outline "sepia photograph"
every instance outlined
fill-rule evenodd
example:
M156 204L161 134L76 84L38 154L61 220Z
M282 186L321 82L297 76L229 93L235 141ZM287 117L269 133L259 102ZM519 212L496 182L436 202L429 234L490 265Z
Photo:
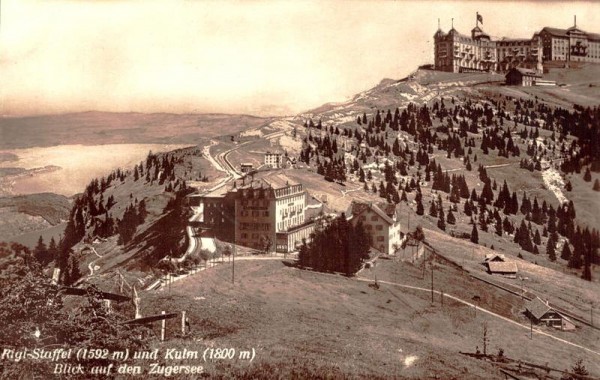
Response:
M600 380L600 2L588 1L196 0L0 0L0 380L93 379L413 379Z

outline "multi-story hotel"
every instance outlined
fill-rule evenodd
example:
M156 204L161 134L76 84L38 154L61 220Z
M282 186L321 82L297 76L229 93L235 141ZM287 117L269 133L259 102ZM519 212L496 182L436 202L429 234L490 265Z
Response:
M458 72L491 71L506 72L513 68L523 68L542 72L544 63L551 61L567 61L600 62L600 35L583 31L574 26L568 29L561 29L546 27L536 33L529 39L513 39L505 38L493 41L478 24L482 17L478 15L470 36L464 35L452 28L448 33L444 33L439 26L434 38L435 70Z
M593 33L589 33L577 28L576 23L573 27L566 29L562 29L547 27L543 28L539 33L542 41L543 51L543 61L550 61L588 62L600 63L600 34Z
M211 193L203 195L196 195L191 197L190 204L196 211L198 216L195 220L195 225L212 236L240 245L263 250L267 241L280 252L289 252L295 250L296 246L304 239L308 239L314 228L313 220L306 220L305 213L307 198L307 194L302 185L294 182L280 174L271 174L255 180L245 178L235 181L232 188L224 192Z
M267 151L264 156L264 165L273 168L280 168L282 165L282 157L283 155L279 152L273 152Z

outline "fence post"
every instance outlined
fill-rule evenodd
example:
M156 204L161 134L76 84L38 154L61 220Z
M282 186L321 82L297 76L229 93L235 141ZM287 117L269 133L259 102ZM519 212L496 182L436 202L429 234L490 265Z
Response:
M166 330L166 319L163 319L161 322L161 341L163 341L165 340ZM161 312L162 316L163 315L167 313L164 311Z

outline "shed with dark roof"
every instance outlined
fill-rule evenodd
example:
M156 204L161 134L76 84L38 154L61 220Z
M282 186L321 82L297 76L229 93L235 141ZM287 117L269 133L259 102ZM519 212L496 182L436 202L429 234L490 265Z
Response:
M536 79L542 78L542 75L538 73L534 70L521 68L513 68L506 74L505 79L505 83L508 85L527 86L533 86Z
M550 306L549 304L538 297L537 297L527 303L525 313L532 322L536 324L545 324L548 326L568 331L573 330L576 328L575 324L568 318Z
M515 278L518 270L516 263L512 262L498 261L488 261L486 263L489 274L501 275L506 276L511 278Z

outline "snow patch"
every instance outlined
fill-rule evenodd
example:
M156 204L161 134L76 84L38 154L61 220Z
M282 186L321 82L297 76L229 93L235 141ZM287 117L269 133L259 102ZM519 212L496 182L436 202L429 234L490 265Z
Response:
M414 355L408 355L410 356L406 356L403 361L404 363L405 368L407 368L411 366L418 358L418 356Z
M542 176L544 183L549 190L553 192L553 193L561 204L569 201L562 191L562 189L565 185L563 178L560 174L556 169L549 165L549 167L542 171ZM543 166L547 164L546 162L542 162Z
M278 120L269 124L269 126L274 128L281 129L289 128L293 128L293 124L288 121L284 120Z
M240 136L244 137L253 136L263 137L263 132L259 129L249 129L240 133Z

